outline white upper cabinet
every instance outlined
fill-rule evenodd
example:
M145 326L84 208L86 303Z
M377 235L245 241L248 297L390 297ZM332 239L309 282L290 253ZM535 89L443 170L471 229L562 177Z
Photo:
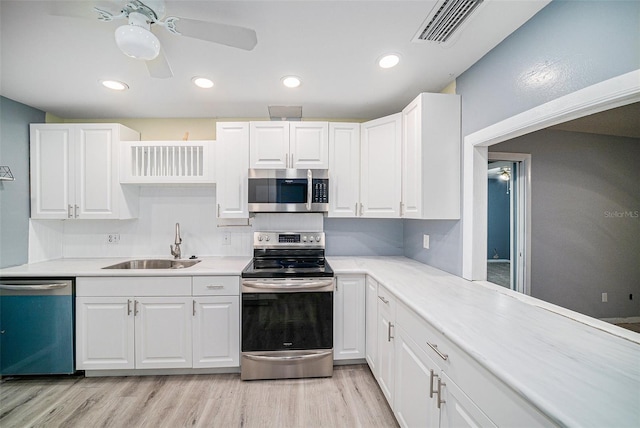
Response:
M328 217L356 217L358 214L360 198L360 123L329 123L329 174L330 178L329 207Z
M402 111L403 130L402 135L402 209L401 216L405 218L428 219L460 219L460 120L461 116L460 95L422 93Z
M328 122L263 122L250 122L250 167L258 169L278 169L291 168L328 169Z
M137 216L137 196L120 185L118 172L119 146L120 141L138 141L140 136L137 132L118 124L31 124L30 129L31 196L31 217L37 219L114 219L131 218Z
M401 190L401 155L402 113L391 115L361 124L361 200L360 215L364 217L395 218L400 216Z
M216 126L216 153L215 158L217 210L216 217L221 218L248 218L248 179L249 157L249 124L245 122L219 122Z

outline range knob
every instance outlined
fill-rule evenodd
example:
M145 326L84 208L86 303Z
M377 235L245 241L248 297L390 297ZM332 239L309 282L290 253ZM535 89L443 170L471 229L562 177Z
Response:
M258 235L258 241L262 241L263 239L262 235Z
M308 241L307 240L307 236L305 235L303 235L302 240L304 242Z
M269 241L270 239L269 235L266 235L265 238L266 241Z
M319 242L320 242L321 238L318 234L316 237L316 241Z

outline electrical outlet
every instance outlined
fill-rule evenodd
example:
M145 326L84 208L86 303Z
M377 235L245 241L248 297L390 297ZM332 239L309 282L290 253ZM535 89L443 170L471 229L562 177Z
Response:
M230 234L229 232L225 232L223 235L223 245L230 245Z
M608 302L608 294L605 292L606 293L602 293L602 302Z
M111 233L107 235L107 243L110 244L119 244L120 240L120 236L119 233Z
M425 235L427 234L423 235L423 248L425 249L429 249L430 247L430 239L429 235Z

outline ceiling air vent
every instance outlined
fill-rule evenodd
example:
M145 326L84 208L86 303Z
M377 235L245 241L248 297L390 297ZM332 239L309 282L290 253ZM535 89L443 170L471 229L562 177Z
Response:
M449 41L455 31L459 29L476 8L484 1L482 0L445 0L437 3L425 21L421 26L413 41L418 42L422 41L427 42L445 43Z

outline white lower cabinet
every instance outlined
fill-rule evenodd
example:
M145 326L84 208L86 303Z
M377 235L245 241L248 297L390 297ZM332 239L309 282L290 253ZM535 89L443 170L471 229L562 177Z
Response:
M378 284L372 277L368 276L366 278L365 305L365 335L366 339L365 348L365 354L366 360L373 374L377 377L377 369L378 365L377 352L377 309L378 299L377 294Z
M390 405L393 407L395 368L394 332L395 328L395 297L379 284L378 289L378 294L377 349L378 367L377 374L378 382L382 390Z
M76 278L76 369L81 370L143 369L239 367L239 276L222 276L218 277L194 277L192 288L192 277L160 277ZM134 295L123 295L128 290Z
M344 360L361 359L365 358L365 278L362 274L353 276L337 276L336 287L334 294L334 360Z
M367 281L367 299L377 284L377 315L374 319L367 316L367 334L373 324L377 334L377 357L371 360L367 344L367 360L401 427L443 427L552 426L553 422L544 416L529 403L450 341L445 336L388 291L383 285ZM367 300L367 310L372 304Z
M230 296L194 297L193 340L193 368L219 367L234 367L239 366L240 333L239 328L239 296Z

